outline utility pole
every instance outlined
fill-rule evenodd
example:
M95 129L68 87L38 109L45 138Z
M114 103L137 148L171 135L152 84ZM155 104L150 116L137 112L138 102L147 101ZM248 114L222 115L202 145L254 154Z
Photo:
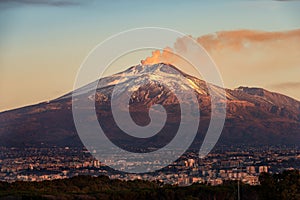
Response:
M240 200L240 176L239 178L240 171L238 170L238 187L237 196L238 194L237 199ZM238 169L240 168L241 170L240 166L240 163L238 163Z
M238 190L237 195L238 195L237 199L240 200L240 182L238 177Z

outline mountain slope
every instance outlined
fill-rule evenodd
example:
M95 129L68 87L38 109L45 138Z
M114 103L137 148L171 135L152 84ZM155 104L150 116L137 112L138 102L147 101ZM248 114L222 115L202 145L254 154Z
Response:
M165 132L170 135L177 130L180 119L180 107L177 97L164 85L152 80L155 75L155 80L167 81L177 92L182 94L185 103L189 103L190 99L186 91L194 90L200 106L201 118L197 138L191 147L198 148L202 141L209 123L211 110L210 97L206 83L179 70L171 65L161 63L153 65L137 65L117 74L104 78L99 81L96 95L92 90L91 85L87 85L73 92L75 98L82 98L86 101L96 101L98 119L104 116L105 120L101 120L101 126L113 136L120 131L113 120L110 104L112 92L118 82L119 86L116 95L120 95L126 91L131 91L130 107L131 116L138 125L147 125L149 121L148 110L150 106L156 103L163 105L168 112L168 119ZM300 102L281 94L270 92L261 88L240 87L234 90L226 89L227 107L227 113L225 125L219 143L228 144L275 144L298 145L300 141ZM0 113L0 146L63 146L82 145L75 129L72 113L72 92L52 101ZM158 147L167 141L163 141L153 138L153 143ZM213 85L209 86L217 93L220 88ZM117 142L124 144L131 142L125 139ZM188 80L183 83L182 78ZM89 108L79 108L84 110Z

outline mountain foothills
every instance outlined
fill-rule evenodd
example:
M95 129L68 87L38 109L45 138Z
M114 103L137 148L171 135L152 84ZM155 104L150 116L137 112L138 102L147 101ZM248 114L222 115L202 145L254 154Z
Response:
M0 113L0 146L14 147L29 146L35 147L46 146L78 146L82 144L77 134L72 115L72 93L74 102L79 99L86 101L91 101L95 102L96 111L99 123L104 131L113 138L123 143L131 142L120 138L114 138L116 132L122 132L116 124L112 115L111 104L112 92L117 85L118 90L114 92L122 102L122 93L131 92L131 97L129 103L129 108L132 119L139 125L146 125L150 122L149 109L153 104L160 104L166 109L167 117L166 128L163 134L176 134L180 120L180 104L177 97L167 85L171 85L177 93L182 94L183 103L189 104L191 99L187 94L188 89L194 91L199 103L200 119L198 133L191 148L198 148L202 141L210 121L211 111L211 97L208 87L216 94L221 93L221 88L189 75L168 64L161 63L152 65L137 65L117 74L100 79L95 93L91 83L59 98L34 105ZM261 88L240 87L236 89L225 89L227 98L226 107L227 111L225 124L218 144L235 144L272 145L276 144L291 145L298 145L300 141L300 102L284 95L271 92ZM158 138L153 137L153 144L166 143ZM93 108L81 107L82 111ZM87 116L87 120L98 120ZM196 120L194 116L190 116L190 120ZM128 109L124 107L121 111Z

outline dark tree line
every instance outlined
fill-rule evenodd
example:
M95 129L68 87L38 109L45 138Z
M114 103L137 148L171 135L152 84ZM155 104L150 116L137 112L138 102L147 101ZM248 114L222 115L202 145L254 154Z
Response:
M154 182L139 180L131 181L111 180L105 176L94 177L86 176L78 176L72 178L60 180L37 182L22 182L20 181L12 183L0 182L0 198L3 199L87 199L108 199L115 200L120 199L139 200L148 199L177 200L188 199L192 200L196 199L209 200L233 200L237 199L237 182L233 181L229 181L219 186L210 186L202 184L195 184L185 187L181 187L169 185L162 185L158 182ZM259 178L261 184L257 186L253 186L242 184L240 188L241 199L246 200L258 199L287 200L300 200L300 175L298 170L293 171L285 171L280 174L272 174L263 173Z

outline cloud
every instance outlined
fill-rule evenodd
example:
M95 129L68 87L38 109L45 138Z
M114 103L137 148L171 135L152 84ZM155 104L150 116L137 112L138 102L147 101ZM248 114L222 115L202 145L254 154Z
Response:
M279 70L290 70L298 68L300 63L300 29L291 31L275 32L253 31L248 30L226 31L218 32L214 34L207 35L197 38L197 40L212 56L220 67L224 70L234 70L238 73L247 73L250 75L260 73L272 73Z
M203 46L217 65L222 76L225 87L234 88L240 85L255 86L262 87L266 86L271 89L270 85L275 84L272 89L279 91L295 98L300 99L299 85L300 61L300 29L295 30L278 32L271 32L252 30L245 30L223 31L194 38L197 42ZM142 63L148 63L165 62L173 64L189 74L196 75L191 66L187 63L175 56L172 56L166 49L161 52L157 51L153 53L152 57L149 57L142 61ZM189 47L184 38L179 38L174 45L177 52L186 51L193 53L193 48Z
M241 73L242 72L247 72L251 73L257 71L264 73L281 69L285 69L298 68L300 63L300 29L280 32L271 32L247 30L223 31L214 33L195 38L196 41L203 46L217 63L221 69L228 71ZM161 61L169 62L172 61L180 66L176 59L175 60L168 54L163 51L160 56L157 52L142 62L151 61L150 63ZM174 45L174 47L178 52L183 51L187 51L189 48L184 38L179 38ZM237 70L237 68L242 70L243 71Z
M270 86L271 88L276 89L281 89L279 90L284 89L300 89L300 82L283 82L285 83L274 84Z
M202 36L196 39L198 42L205 47L208 51L214 49L220 50L224 50L225 48L238 51L244 49L254 48L261 47L262 44L266 47L273 47L274 45L278 45L278 47L285 47L286 43L288 43L292 40L300 40L300 29L296 30L280 32L267 32L261 31L245 30L227 31L223 31L212 34ZM299 45L296 46L299 47ZM259 50L261 49L256 49Z
M82 4L82 1L76 0L0 0L0 4L8 4L10 5L15 4L32 5L42 5L55 6L60 7L69 6L73 6Z

